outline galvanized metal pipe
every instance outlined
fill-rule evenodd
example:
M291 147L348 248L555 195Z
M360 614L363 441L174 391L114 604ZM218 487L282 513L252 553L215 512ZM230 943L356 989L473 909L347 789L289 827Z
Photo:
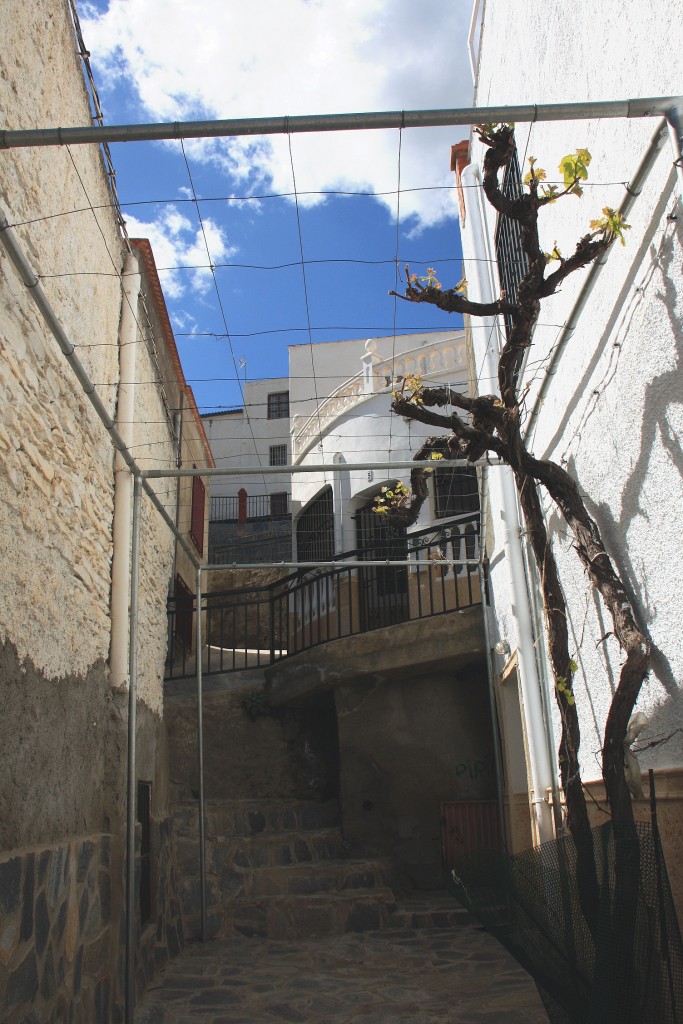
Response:
M62 327L31 265L24 254L2 208L0 206L0 241L51 332L94 409L109 435L117 451L134 476L140 476L143 488L157 510L184 550L195 567L199 564L194 551L182 535L136 463L97 392L95 386L77 355L73 346Z
M518 500L515 480L511 468L503 465L501 481L501 499L504 528L503 543L513 597L512 608L517 634L518 677L528 744L528 763L533 791L533 811L538 840L542 842L553 838L550 817L545 799L545 791L552 786L552 758L542 720L541 684L538 675L522 553ZM495 264L490 247L482 190L477 190L473 214L480 226L477 243L486 259L484 266L487 270L481 277L482 299L494 300L498 289L493 277ZM490 380L497 380L501 330L490 336L485 355L486 374Z
M115 425L113 418L108 412L80 360L75 353L75 348L67 336L56 316L35 272L23 252L5 214L4 210L0 207L0 240L24 285L25 285L76 376L82 388L111 436L115 446L130 469L135 473L138 469Z
M140 556L141 488L140 476L134 478L131 563L128 717L127 790L126 923L125 968L125 1024L133 1024L135 1004L135 837L137 787L136 768L137 668L139 568Z
M520 122L555 121L597 118L637 118L653 116L666 116L670 108L681 102L681 96L591 102L480 107L319 115L299 115L258 118L213 120L105 126L73 127L0 131L0 149L198 138L253 136L288 134L469 125L487 122Z
M421 468L433 470L437 469L502 465L501 460L494 458L472 462L462 459L444 459L436 461L417 461L404 459L393 461L353 463L331 463L267 467L268 474L292 475L300 473L349 472L371 470L385 470ZM260 475L264 472L262 467L245 467L241 468L210 468L202 469L194 468L141 470L143 480L177 477L186 477L199 476L206 477L245 476Z
M202 567L198 566L196 570L196 605L197 611L196 634L197 696L197 742L199 789L198 813L199 821L199 848L201 936L202 941L206 941L207 937L205 839L204 759L203 730L203 689L202 666L202 615L201 611L202 597Z
M127 684L128 667L131 520L133 477L118 450L115 454L114 508L112 535L111 597L110 602L111 615L110 670L111 685L116 689ZM127 447L134 445L134 427L137 325L135 313L138 303L141 278L136 256L131 251L125 258L119 334L119 372L120 382L118 391L117 414L117 428Z
M667 112L666 117L670 140L674 151L674 163L676 168L681 196L681 202L683 202L683 158L682 145L683 127L682 122L683 102L679 101L670 108Z
M469 566L475 568L479 567L479 561L475 559L454 559L446 557L435 561L428 559L404 559L348 560L340 561L310 562L282 561L276 562L242 563L233 562L205 564L202 568L206 571L232 569L261 569L269 567L276 568L307 569L337 569L344 570L348 568L388 567L395 566L401 567L426 568L441 566Z

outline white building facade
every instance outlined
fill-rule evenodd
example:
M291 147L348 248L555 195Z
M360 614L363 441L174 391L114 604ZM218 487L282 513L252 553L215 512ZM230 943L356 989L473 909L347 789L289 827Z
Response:
M680 803L683 792L683 649L680 588L681 530L677 512L683 497L683 405L681 401L681 180L674 165L674 152L664 126L652 151L652 161L627 218L626 246L613 245L588 294L582 294L589 270L573 273L557 294L545 300L520 382L526 412L527 446L537 457L554 459L575 477L618 570L631 593L640 622L652 641L652 666L636 706L649 722L638 741L642 771L653 767L666 821L665 839L670 867L681 844ZM669 0L647 5L606 0L582 17L566 6L487 0L481 7L475 100L478 106L557 103L672 95L681 91L675 61L652 59L654 39L680 38L680 9ZM560 734L551 669L545 656L537 581L530 570L509 470L497 469L489 472L491 514L486 540L491 586L490 626L501 684L498 690L506 763L518 806L517 845L523 845L525 794L530 800L532 833L538 841L552 836L551 798L557 791L557 748ZM650 146L657 122L623 120L517 123L515 133L521 177L532 155L553 181L562 156L584 146L592 155L588 184L580 201L571 195L540 212L541 247L569 255L604 207L619 208ZM553 542L569 610L571 654L579 667L574 685L582 732L581 768L584 781L601 800L601 753L605 722L623 658L612 632L612 623L597 593L590 587L559 512L543 494L548 530ZM468 158L459 160L464 268L470 300L489 302L511 287L520 253L480 188L485 147L473 135ZM479 394L496 392L496 364L506 325L489 319L471 322ZM646 806L637 801L636 814L646 814Z

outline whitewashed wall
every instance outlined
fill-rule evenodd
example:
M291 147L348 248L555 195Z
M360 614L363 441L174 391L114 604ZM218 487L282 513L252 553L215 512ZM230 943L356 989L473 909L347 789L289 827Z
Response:
M642 765L664 768L680 765L683 754L681 687L683 679L683 643L679 578L682 568L680 510L683 493L683 404L681 398L681 338L683 322L681 283L681 207L667 142L631 215L626 248L615 245L548 392L531 446L535 454L560 460L576 476L616 563L634 593L636 606L655 647L650 680L645 684L637 707L652 719L647 740L673 737L643 754ZM665 0L646 4L608 0L590 6L590 11L532 0L486 0L477 97L478 105L617 99L680 93L680 65L675 55L681 36L679 4ZM584 199L568 198L541 214L541 241L547 250L557 243L566 255L605 205L617 207L654 131L655 121L607 121L516 125L519 154L535 156L552 181L562 155L586 146L594 157ZM622 658L612 638L601 640L612 629L608 614L587 584L561 521L550 507L548 511L571 613L571 642L580 670L575 684L583 734L583 777L599 778L599 754L606 715ZM549 353L586 277L581 271L564 284L559 294L545 301L529 358L530 407ZM492 478L494 548L492 573L498 626L504 636L515 634L506 564L501 561L500 494ZM469 211L464 230L466 271L473 299L480 285L481 267L466 265L474 252L473 225L476 189L465 189ZM473 164L483 161L481 147L474 143ZM474 335L482 355L482 333ZM491 387L482 380L482 394Z
M249 467L263 467L264 473L256 475L238 475L214 478L211 493L215 496L236 496L242 487L251 495L261 495L280 492L289 490L289 481L282 476L268 473L270 445L287 444L288 460L291 453L289 426L289 417L268 419L268 394L289 391L289 378L272 378L263 380L247 382L244 386L245 408L238 410L203 417L203 424L218 468L239 469Z
M322 426L318 441L299 460L302 465L337 462L352 463L411 460L426 438L438 432L435 428L396 416L391 412L392 392L384 387L381 391L350 399L348 407ZM356 547L355 526L350 516L370 498L376 495L384 482L400 479L409 484L410 468L394 470L356 470L352 472L292 474L292 505L294 518L328 483L333 487L336 550L348 550ZM431 376L435 383L464 381L466 377L466 355L463 330L428 335L413 335L395 340L396 367L406 353L428 354L431 350L447 349L450 364ZM360 370L360 359L366 349L357 342L339 342L335 347L336 360L325 364L330 370L336 370L343 382ZM391 358L393 339L377 339L376 360ZM416 528L428 525L432 511L431 503L424 507ZM346 361L342 360L343 345L348 345ZM300 406L294 402L291 413L296 416ZM319 346L325 350L332 346Z

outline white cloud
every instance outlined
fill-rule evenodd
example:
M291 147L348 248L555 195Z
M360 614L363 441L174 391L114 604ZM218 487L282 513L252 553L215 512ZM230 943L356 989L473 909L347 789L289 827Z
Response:
M157 121L210 117L253 117L324 113L454 107L471 103L471 82L465 47L472 0L424 0L418 5L406 0L263 0L256 4L227 3L223 0L165 0L162 10L157 0L111 0L103 15L89 7L82 21L87 44L92 53L101 90L125 77L136 91L146 116ZM397 188L398 131L296 135L292 140L298 191L370 188L379 193ZM213 141L193 144L193 153L218 166L243 188L271 187L277 191L291 191L292 179L286 137L276 137ZM465 133L457 129L415 129L402 133L401 185L405 188L452 184L448 147ZM453 213L456 205L451 192L409 192L401 198L403 216L413 215L425 226ZM395 198L384 201L394 211Z
M150 241L161 282L168 297L174 299L181 298L189 288L201 294L206 292L211 286L211 276L208 264L207 245L213 263L232 256L238 251L236 247L229 245L223 231L209 217L203 220L206 244L200 227L195 227L192 222L173 205L168 205L155 221L146 222L128 214L125 218L128 234L132 238L146 238ZM161 268L193 267L188 271Z

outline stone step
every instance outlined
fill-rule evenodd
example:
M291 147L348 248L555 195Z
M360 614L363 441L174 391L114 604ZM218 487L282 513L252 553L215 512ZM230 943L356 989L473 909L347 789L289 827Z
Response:
M306 895L283 895L236 899L225 909L220 926L220 935L239 935L277 939L302 939L344 934L348 932L372 931L386 928L395 904L393 892L388 887L371 890L347 890L343 892Z
M231 837L251 836L272 833L317 831L337 825L339 820L339 808L336 799L324 802L287 800L206 800L205 805L205 831L207 835ZM177 836L198 836L198 801L184 801L173 805L174 829Z
M216 874L227 868L241 870L282 867L289 865L307 864L330 860L340 860L346 858L346 846L339 829L323 829L315 831L272 834L266 833L250 837L233 837L207 836L205 842L205 853L208 871ZM180 836L175 839L176 856L182 875L189 876L196 873L199 860L199 840L197 836Z
M435 892L427 892L417 893L397 901L396 907L388 920L388 927L415 930L430 928L450 928L473 923L471 915L449 892L440 890Z
M299 864L281 867L257 869L244 874L244 896L258 898L266 896L291 895L310 895L387 887L389 882L390 866L387 862L376 860L346 860Z

